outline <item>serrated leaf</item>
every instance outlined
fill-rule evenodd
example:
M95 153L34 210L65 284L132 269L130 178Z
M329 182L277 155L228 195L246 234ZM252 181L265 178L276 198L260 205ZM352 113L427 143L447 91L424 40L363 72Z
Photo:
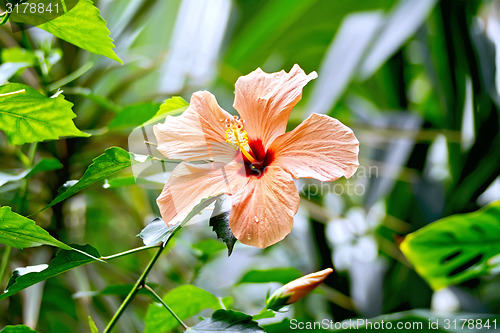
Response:
M89 135L79 130L74 124L72 119L76 117L72 110L73 104L65 100L63 94L53 98L46 97L30 87L22 84L13 83L0 86L0 129L5 132L11 144L21 145L25 143L40 142L46 140L54 140L66 136L88 137ZM19 92L13 95L8 93Z
M229 226L229 212L223 210L224 200L227 200L225 196L221 196L216 202L212 215L209 221L209 225L212 227L218 238L222 240L226 244L228 251L228 256L230 256L237 240L231 230Z
M44 245L52 245L67 250L71 250L71 247L59 241L53 237L46 231L42 228L36 225L34 221L16 213L11 210L11 207L5 206L0 208L0 243L15 247L21 249L28 247L34 247Z
M10 326L5 326L0 332L1 333L39 333L27 326L23 325L8 325Z
M204 309L221 309L221 304L218 298L210 293L193 285L182 285L170 291L163 298L165 302L181 320L189 318L197 314ZM144 333L159 332L170 332L180 324L175 319L162 305L156 303L149 306L146 316Z
M414 266L416 271L428 282L433 289L439 289L451 285L457 284L472 278L486 274L491 270L499 269L496 260L500 252L500 200L473 213L452 215L432 223L407 236L400 246L403 253Z
M9 281L6 289L4 293L0 295L0 300L12 295L39 282L40 282L69 270L95 261L90 256L97 258L101 257L96 249L89 245L82 246L76 245L71 246L76 250L60 250L55 257L50 263L48 267L38 272L32 272L20 275L21 270L14 271Z
M211 318L205 320L190 328L185 332L227 332L250 333L260 333L265 332L258 324L258 323L252 320L252 316L240 312L229 310L216 310Z
M159 121L167 116L172 115L172 116L180 114L188 108L189 103L182 98L178 96L173 96L172 98L165 100L163 104L161 104L159 109L149 121L145 121L143 125L151 124Z
M85 172L81 179L61 193L46 207L43 209L46 209L68 198L96 182L104 180L111 175L128 167L131 166L130 154L122 148L114 147L106 149L105 153L95 158L92 163Z
M106 26L106 21L100 15L99 9L95 6L91 0L79 0L75 7L63 15L43 24L38 25L38 27L52 34L57 37L75 45L90 52L103 55L120 63L123 63L113 50L114 48L113 40L109 37L110 32Z
M293 280L300 278L303 275L298 269L289 267L291 268L275 268L263 270L251 270L245 273L245 274L240 280L237 284L246 283L263 283L278 282L282 284L286 284Z

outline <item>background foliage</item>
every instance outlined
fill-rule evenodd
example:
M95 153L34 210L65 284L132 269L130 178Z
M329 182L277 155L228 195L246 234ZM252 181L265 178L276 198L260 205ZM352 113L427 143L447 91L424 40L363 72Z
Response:
M300 180L301 205L293 231L284 241L263 251L236 243L231 257L205 220L180 229L149 274L148 283L189 326L219 325L221 313L256 332L256 323L241 313L219 312L226 308L254 315L264 307L267 291L309 272L333 266L335 271L318 291L296 304L287 312L257 321L267 332L287 332L292 317L304 322L328 318L337 321L358 317L379 320L427 321L437 315L453 318L476 318L500 313L498 266L500 235L500 186L499 75L500 18L499 3L487 0L383 0L361 1L337 0L237 0L99 1L81 0L70 12L37 27L13 33L9 23L0 26L0 207L0 285L9 291L0 296L0 326L25 324L41 332L85 332L103 329L152 257L151 249L103 262L95 259L143 246L137 234L159 214L155 202L162 184L137 184L130 164L145 162L128 153L130 135L135 127L187 105L178 95L188 101L192 92L206 88L216 95L220 105L231 112L235 79L259 67L268 72L290 69L297 62L306 72L317 71L320 77L305 87L303 99L291 114L290 129L312 112L329 114L353 128L360 141L360 168L353 178L326 185ZM182 331L182 327L142 289L116 325L117 332L155 332ZM213 317L200 323L200 316L208 317L217 309ZM14 269L30 266L29 271Z

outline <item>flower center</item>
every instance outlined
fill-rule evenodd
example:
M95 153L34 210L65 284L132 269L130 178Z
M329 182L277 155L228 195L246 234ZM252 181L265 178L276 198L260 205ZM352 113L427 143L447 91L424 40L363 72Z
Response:
M231 118L227 118L225 121L227 130L226 128L225 134L226 142L230 143L232 146L240 150L245 157L251 162L257 162L253 155L253 153L248 142L248 138L247 133L244 129L244 120L239 118L238 116L234 116Z

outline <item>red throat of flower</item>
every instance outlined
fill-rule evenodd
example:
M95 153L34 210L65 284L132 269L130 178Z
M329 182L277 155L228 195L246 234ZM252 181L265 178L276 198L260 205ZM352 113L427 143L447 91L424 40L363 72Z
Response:
M261 140L262 139L249 139L247 133L244 129L244 125L245 121L237 116L234 116L225 120L226 126L225 137L227 142L231 144L235 148L240 150L243 156L246 174L248 176L262 176L266 167L269 166L274 159L274 155L272 151L265 149Z

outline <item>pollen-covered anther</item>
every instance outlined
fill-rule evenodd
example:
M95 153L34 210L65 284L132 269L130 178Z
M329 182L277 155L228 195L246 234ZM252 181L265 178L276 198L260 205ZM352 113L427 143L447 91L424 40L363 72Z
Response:
M248 143L248 138L247 133L244 129L244 121L237 116L232 116L234 117L225 119L226 127L225 135L226 141L236 148L241 150L244 155L249 161L254 162L255 160L251 153L251 149Z

